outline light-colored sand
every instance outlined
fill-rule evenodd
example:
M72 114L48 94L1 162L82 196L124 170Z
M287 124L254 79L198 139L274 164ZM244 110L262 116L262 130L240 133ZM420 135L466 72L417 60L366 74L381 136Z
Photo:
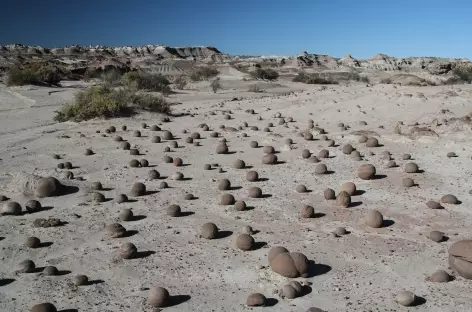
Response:
M461 117L470 112L471 87L394 87L390 84L367 87L363 84L321 87L283 82L264 93L246 93L252 82L223 81L224 90L216 95L209 92L209 85L198 85L202 91L186 90L170 98L181 103L174 107L175 112L188 111L196 115L174 118L160 126L178 137L180 147L164 154L167 142L151 144L150 137L161 133L141 129L140 123L160 124L159 115L144 114L133 118L57 124L52 121L53 112L62 103L72 98L76 88L55 89L38 87L0 88L0 192L23 205L28 200L11 185L12 175L20 171L45 176L62 177L57 162L70 161L77 168L70 171L85 181L71 180L81 188L80 192L61 197L41 199L42 205L51 209L21 216L0 217L0 278L5 279L0 288L0 311L28 311L34 304L48 301L66 311L152 311L143 304L150 286L165 286L178 302L164 311L249 311L244 302L250 293L260 292L278 302L267 311L303 311L313 306L329 311L472 311L470 282L460 277L450 283L436 284L424 280L437 269L448 270L447 249L455 241L470 238L472 171L472 140L470 131L452 132L437 129L441 136L415 139L392 133L396 121L404 121L403 131L408 131L410 124L429 122L444 115ZM310 274L311 293L293 300L280 299L276 291L288 280L272 272L266 260L269 247L278 245L301 252L317 264ZM111 200L117 193L128 193L134 181L142 181L154 193L123 204L116 204L113 200L95 205L87 201L86 190L92 181L100 181L109 191L102 192ZM362 194L353 197L354 207L342 209L324 201L323 190L329 186L338 192L341 183L354 181ZM241 213L220 205L216 180L227 177L235 188L230 193L246 202L252 209ZM123 208L132 208L139 220L120 223L136 233L130 237L110 239L105 235L104 225L118 221L118 213ZM260 232L254 235L256 242L266 242L267 246L248 252L237 251L231 243L245 224ZM32 258L38 267L53 265L69 274L48 278L40 273L15 274L19 261ZM338 145L327 149L325 140L306 141L295 134L306 128L309 119L314 119ZM333 173L321 176L314 175L314 164L302 159L301 154L306 147L316 154L325 147L333 157L322 160ZM262 150L248 147L251 140L274 146L282 163L277 165L261 165ZM134 243L140 251L154 251L145 258L117 261L117 248L126 241ZM370 209L379 209L392 224L382 229L368 229L363 224L363 217ZM427 301L422 305L407 310L393 301L400 290L410 290ZM117 126L117 134L137 147L143 155L134 157L119 148L112 135L101 136L110 125ZM231 155L216 155L217 140L197 126L204 122L227 138ZM199 238L200 225L211 221L232 236L214 240ZM424 204L449 193L456 195L463 203L455 206L446 205L444 210L430 210ZM370 130L377 132L382 147L366 148L351 131ZM380 179L362 182L355 173L361 163L374 163ZM55 228L34 228L33 219L56 216L69 224ZM402 153L410 153L424 173L407 175L403 171ZM246 129L236 132L220 131L219 125L238 127L245 122L262 130L270 122L275 123L270 133ZM366 157L359 162L340 152L344 143L350 143ZM311 204L323 217L312 219L300 219L300 205ZM172 219L164 213L169 204L179 204L183 210L194 214ZM28 250L23 244L27 236L36 236L51 246ZM445 243L434 243L426 237L430 230L442 230L450 238ZM70 283L76 274L85 274L96 283L77 288ZM247 199L247 188L258 185L268 197L261 199ZM182 158L187 166L176 168L162 161L165 154ZM380 153L389 150L400 167L387 169ZM195 130L202 134L201 147L186 144L184 139ZM134 158L148 160L152 168L128 168L128 162ZM278 112L295 120L285 128L272 116ZM251 183L245 177L248 170L257 170L264 181ZM411 176L419 186L407 189L401 186L401 178ZM231 165L235 159L243 159L252 169L235 170ZM341 238L330 234L338 226L345 226L351 233ZM146 181L149 169L159 170L163 180ZM226 172L202 170L206 163L218 163ZM173 182L169 177L177 171L181 171L188 180ZM305 184L312 192L303 195L295 192L297 184ZM223 120L223 110L232 111L233 120ZM157 190L161 181L167 181L171 189ZM341 131L337 125L340 121L350 126L349 131ZM186 192L199 198L190 202L183 199ZM144 137L134 138L131 132L140 128ZM443 96L443 91L455 90L457 96ZM84 156L85 148L92 148L96 155ZM293 147L284 146L286 137L294 140ZM446 158L449 151L457 153L457 158ZM53 159L52 154L60 154L64 160ZM251 115L244 111L253 108L257 114ZM120 131L122 125L128 125L128 131ZM368 126L359 126L360 120L366 121ZM450 113L442 114L441 109L449 109Z

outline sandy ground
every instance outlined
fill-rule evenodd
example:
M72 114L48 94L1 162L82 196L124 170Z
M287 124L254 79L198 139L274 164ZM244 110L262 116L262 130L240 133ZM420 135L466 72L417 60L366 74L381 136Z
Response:
M424 280L437 269L448 270L447 248L458 240L471 237L472 139L469 132L442 133L439 137L412 138L392 133L397 120L407 124L429 122L444 109L450 110L449 115L462 116L470 112L471 87L394 87L390 85L312 86L282 82L276 85L267 84L263 93L246 93L250 82L223 80L224 90L217 94L210 93L207 85L194 86L171 97L176 112L190 111L194 116L171 118L171 122L161 124L159 115L143 114L133 118L57 124L52 121L53 112L64 102L71 99L79 86L73 85L60 89L37 87L8 88L0 85L0 193L24 205L28 199L11 184L12 176L22 172L61 178L58 162L70 161L75 167L72 171L77 179L67 182L80 186L80 191L70 195L40 200L46 210L33 214L1 217L0 311L28 311L36 303L53 302L60 311L152 311L143 304L150 286L164 286L175 297L174 305L164 311L304 311L310 307L318 307L327 311L472 311L471 283L460 277L449 283L438 284ZM276 291L288 280L271 271L267 259L268 248L279 245L302 252L317 264L310 271L310 292L294 300L281 299ZM119 193L128 193L134 181L142 181L152 193L121 205L111 201L95 205L86 199L88 185L99 180L108 190L103 192L109 200ZM323 199L323 190L328 187L338 190L347 181L355 182L361 193L353 198L354 205L347 209L338 208ZM139 220L120 223L133 234L125 238L108 238L103 228L105 224L116 222L121 208L132 208ZM229 192L239 199L244 199L251 210L238 212L230 206L220 206L217 180L227 177L235 188ZM306 128L309 119L314 119L338 145L328 148L323 140L306 141L296 134ZM39 268L52 264L65 272L63 276L47 277L39 273L15 274L19 261L32 259ZM332 173L320 176L314 174L314 165L301 158L301 151L306 148L316 154L326 147L332 157L323 161ZM235 249L232 242L245 224L260 232L253 236L261 248L246 252ZM181 147L164 154L168 142L151 143L150 137L162 133L140 128L142 122L172 131ZM252 140L276 147L281 165L262 165L262 148L249 148ZM125 241L133 242L141 252L152 251L146 256L130 260L117 260L117 248ZM138 148L142 155L133 156L119 148L112 135L101 136L110 125L116 126L118 134ZM426 300L422 305L410 308L401 307L393 299L400 290L409 290ZM371 209L381 210L390 225L380 229L368 229L363 222L364 215ZM216 155L217 140L197 126L204 122L227 139L231 155ZM382 147L367 149L351 131L370 130L377 132ZM445 210L430 210L424 204L449 193L454 194L463 202L459 205L445 205ZM215 240L199 238L200 226L213 221L226 236ZM245 306L247 295L258 291L270 299L270 307L252 309ZM371 181L360 180L355 172L361 163L375 164L379 178ZM34 228L33 219L56 216L69 224L53 228ZM410 153L423 172L416 175L403 173L402 153ZM359 163L340 151L344 143L350 143L366 156ZM311 204L322 217L301 220L299 213L301 204ZM177 218L167 217L166 207L177 203L188 215ZM33 249L23 246L27 236L36 236L49 246ZM442 230L450 239L437 244L426 237L431 230ZM221 131L219 125L238 127L245 121L261 130ZM71 283L75 274L86 274L93 283L77 288ZM391 152L399 167L387 169L380 153L386 150ZM267 196L261 199L248 199L247 188L258 185ZM165 154L184 159L185 167L177 168L162 161ZM134 158L148 160L152 168L128 168L128 162ZM201 146L186 144L184 139L196 130L202 135ZM247 182L245 173L250 170L258 170L262 182ZM294 120L285 128L272 116L278 112ZM401 178L411 176L419 186L406 189L401 184ZM330 233L338 226L345 226L351 233L337 238ZM251 169L233 169L232 162L242 158ZM163 179L147 181L149 169L158 170ZM206 163L218 163L225 171L203 170ZM297 184L304 184L312 192L303 194L294 192ZM177 171L181 171L188 180L174 181L169 178ZM260 131L270 122L275 123L270 133ZM223 110L231 110L232 120L224 120ZM167 181L171 188L158 190L161 181ZM352 128L342 132L338 126L340 121ZM184 193L191 193L199 199L184 200ZM137 128L144 134L139 139L131 135ZM96 155L83 156L86 148L92 148ZM457 96L445 96L444 91L456 90ZM291 147L285 145L286 137L295 140ZM257 111L253 116L245 112L249 107ZM457 153L457 158L446 158L450 151ZM53 159L52 154L62 155L62 160ZM128 125L128 131L120 131L122 125ZM361 119L368 126L359 126Z

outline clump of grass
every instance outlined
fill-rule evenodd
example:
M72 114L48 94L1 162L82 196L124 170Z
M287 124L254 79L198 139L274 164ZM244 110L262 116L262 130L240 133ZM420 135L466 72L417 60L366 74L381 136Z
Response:
M251 76L256 79L270 80L274 80L278 79L279 75L275 70L268 68L256 68L252 73L251 71Z
M210 85L214 93L216 93L220 88L221 90L222 86L219 78L217 78L213 80Z
M257 84L253 84L255 85L251 85L248 90L249 92L253 92L257 93L264 92L264 90Z
M392 84L393 82L391 78L382 78L380 81L381 84Z
M78 122L95 118L109 118L132 115L138 110L144 110L153 112L170 113L170 104L161 97L156 96L149 94L137 94L134 90L119 88L121 89L114 89L105 85L99 86L93 86L86 90L77 93L73 102L66 104L59 110L55 112L54 120L60 122L69 121L69 120Z
M97 78L98 78L106 85L110 87L116 87L121 85L122 83L122 79L123 75L120 71L116 70L108 70L110 71L101 72Z
M215 77L219 74L219 72L216 68L209 66L203 66L193 69L193 70L190 74L190 76L189 76L191 80L196 82L197 81L208 80Z
M60 71L56 68L50 67L40 63L34 63L22 67L16 66L10 68L7 74L7 85L10 86L35 85L57 85L60 81L62 79Z
M291 80L294 82L300 82L308 84L337 84L338 82L324 77L317 73L309 74L307 74L303 72L301 72Z
M176 78L174 81L175 88L179 90L183 90L187 85L188 82L187 81L186 77L183 75L181 75L177 77Z
M126 87L138 90L143 90L159 92L164 93L162 94L167 95L172 92L169 86L170 84L169 80L164 76L160 74L152 74L143 72L133 71L124 74L122 79L123 83Z
M453 74L462 81L468 83L472 83L472 67L457 67L453 70Z

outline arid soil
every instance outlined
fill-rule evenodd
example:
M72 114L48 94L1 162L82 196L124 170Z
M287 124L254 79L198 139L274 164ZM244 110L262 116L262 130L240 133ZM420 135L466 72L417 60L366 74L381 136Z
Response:
M66 82L62 88L0 86L0 193L23 205L31 198L24 195L17 177L28 174L56 177L66 184L78 186L80 191L63 196L39 199L44 209L38 213L0 217L0 311L27 312L36 303L53 302L60 311L154 311L145 304L149 286L166 287L173 298L171 306L163 311L304 311L313 306L331 312L362 311L472 311L471 283L448 268L447 250L456 241L470 238L472 200L469 191L472 187L472 140L470 123L450 120L454 117L460 118L472 111L470 86L411 87L360 84L324 86L298 84L286 81L262 84L262 93L246 92L252 83L222 77L223 90L213 95L207 83L194 84L170 97L174 113L189 113L162 123L160 115L144 114L131 118L59 123L52 122L53 113L86 83ZM283 246L292 251L302 252L313 262L308 279L296 279L308 282L307 294L292 300L280 298L277 291L289 280L273 272L268 265L267 254L271 246ZM329 187L339 192L341 183L353 181L359 190L349 208L340 208L324 200L323 191ZM240 212L218 203L223 192L217 189L218 179L231 180L234 198L245 200L250 209ZM241 252L232 243L245 225L253 226L257 249ZM314 175L315 164L301 157L304 148L316 155L323 149L329 150L330 157L322 160L330 174ZM315 140L309 142L297 134L306 130L311 118L337 144L332 148L315 132ZM114 202L115 195L128 192L137 180L145 184L150 193L121 204ZM173 133L180 147L163 152L170 142L152 143L150 138L163 132L148 129L154 124ZM280 163L273 165L262 165L263 148L250 148L250 141L273 146ZM405 308L395 302L395 295L402 290L413 291L420 299L417 307ZM373 209L379 210L386 220L384 228L372 229L364 224L364 214ZM116 254L122 242L133 242L140 253L138 259L122 260ZM453 194L462 202L458 205L443 204L444 209L434 211L425 205L430 200L439 201L444 194ZM92 203L88 194L91 182L102 182L107 202ZM246 307L246 296L258 291L270 299L266 308ZM222 233L217 240L200 238L200 227L207 222L214 222ZM103 226L120 222L130 234L123 238L108 238ZM377 178L367 181L357 178L357 168L365 162L377 168ZM449 283L433 283L425 279L438 269L446 270L457 278ZM39 228L32 225L35 218L58 218L67 223L59 227ZM132 156L113 139L117 134L141 151L139 156ZM19 262L32 259L38 268L36 273L16 273ZM361 133L376 137L382 146L369 149L357 139ZM342 145L351 143L364 157L360 162L342 153ZM313 205L317 218L304 219L299 216L302 204ZM122 208L131 208L137 218L128 222L119 221L118 215ZM72 162L74 179L67 180L57 163ZM432 230L443 231L449 240L437 244L427 237ZM165 214L170 204L179 204L185 216L173 218ZM36 236L45 244L36 250L23 245L28 236ZM71 282L76 274L86 274L92 282L85 286L76 286ZM226 138L231 153L224 155L215 153L220 138ZM60 276L44 276L40 269L52 264L62 271ZM183 158L184 166L177 168L163 161L164 155ZM259 186L266 196L257 199L247 198L250 186ZM201 133L200 146L185 143L185 138L195 131ZM422 173L410 174L404 173L404 165L411 161L417 163ZM390 151L399 167L387 168L382 151ZM129 160L149 160L149 168L129 168ZM433 131L419 133L428 135L408 135L416 123ZM260 182L248 182L245 174L250 170L256 170L261 178ZM411 177L417 185L410 188L402 187L403 177ZM340 225L348 230L348 235L337 237L332 232ZM152 168L160 173L161 179L148 181L148 172ZM245 160L247 169L235 169L232 165L236 159ZM294 120L280 126L276 113ZM297 194L295 187L303 183L311 192ZM175 181L170 178L177 171L184 173L185 180ZM105 129L116 126L116 133L105 134ZM204 164L219 164L211 170L204 170ZM185 193L192 193L197 199L184 200ZM162 181L168 182L169 189L158 189ZM413 160L402 160L403 153L410 153ZM91 148L95 155L84 156L86 148ZM133 130L140 130L143 137L133 137ZM211 130L205 132L198 125L205 123ZM220 132L219 138L210 137L210 131ZM342 122L350 128L343 130L337 125ZM285 145L286 138L293 139L293 145ZM224 118L224 112L231 112L229 121ZM446 157L448 152L455 152L457 157ZM262 132L271 122L270 132ZM63 159L53 159L55 153Z

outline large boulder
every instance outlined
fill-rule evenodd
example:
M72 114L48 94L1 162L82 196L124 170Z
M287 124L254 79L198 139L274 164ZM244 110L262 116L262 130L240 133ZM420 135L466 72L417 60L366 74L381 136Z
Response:
M449 256L448 260L449 262L449 266L461 276L467 279L472 279L472 240L464 240L454 243L449 249Z

